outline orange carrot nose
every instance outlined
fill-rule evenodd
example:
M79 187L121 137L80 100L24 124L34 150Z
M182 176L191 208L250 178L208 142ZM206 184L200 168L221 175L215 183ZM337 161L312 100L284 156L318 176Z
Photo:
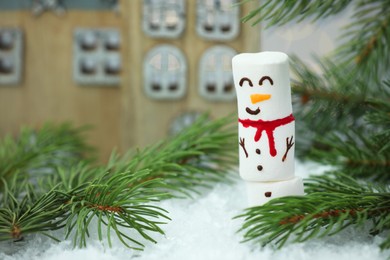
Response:
M252 94L253 95L250 95L252 105L253 104L257 104L255 103L261 102L267 100L271 98L271 95L269 94Z

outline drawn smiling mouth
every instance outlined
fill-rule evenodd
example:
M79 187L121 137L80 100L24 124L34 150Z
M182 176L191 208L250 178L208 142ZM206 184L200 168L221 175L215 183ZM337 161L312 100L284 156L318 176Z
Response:
M252 110L248 107L246 107L246 112L252 115L256 115L260 113L260 108L255 109L257 110Z

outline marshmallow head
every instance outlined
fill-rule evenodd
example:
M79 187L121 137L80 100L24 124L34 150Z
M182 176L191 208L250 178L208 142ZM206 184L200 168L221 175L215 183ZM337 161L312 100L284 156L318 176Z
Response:
M258 53L244 53L237 55L232 59L232 63L234 82L237 94L238 108L238 113L240 118L248 118L254 120L259 119L268 120L283 117L292 113L291 96L289 76L288 56L280 52L262 52Z

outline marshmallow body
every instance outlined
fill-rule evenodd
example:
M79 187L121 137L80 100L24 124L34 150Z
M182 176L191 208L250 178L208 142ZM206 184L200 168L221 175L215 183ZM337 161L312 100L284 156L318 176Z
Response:
M255 200L259 206L273 197L298 194L303 194L303 188L302 179L294 177L294 150L295 120L292 113L291 93L289 73L288 55L278 52L261 52L259 53L245 53L234 56L232 60L233 75L237 98L239 122L239 156L240 162L239 171L242 178L248 182L249 200L253 205ZM264 196L264 187L269 188L273 196L269 197ZM278 185L279 181L288 183ZM287 189L283 193L280 189ZM257 188L259 193L255 195ZM271 191L274 186L275 192Z
M292 122L286 125L276 128L273 133L275 145L276 155L272 156L269 151L269 138L264 131L259 141L253 141L257 130L252 127L245 128L239 122L239 138L243 141L244 138L244 144L248 157L246 155L242 145L240 145L239 154L240 161L239 166L240 177L247 181L259 181L264 182L286 180L294 177L294 147L290 148L283 162L282 160L287 148L286 145L286 138L290 139L294 134L295 128L295 122Z
M295 177L289 180L273 182L247 182L246 186L248 199L248 204L250 207L255 206L262 205L274 198L286 196L304 195L304 189L302 179L299 177Z

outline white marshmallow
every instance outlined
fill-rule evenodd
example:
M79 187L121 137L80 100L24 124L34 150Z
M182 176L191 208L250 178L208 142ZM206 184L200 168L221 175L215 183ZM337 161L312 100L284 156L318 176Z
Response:
M287 196L291 196L304 195L304 188L302 179L299 177L295 177L289 180L274 182L246 182L248 202L249 207L258 206L262 205L266 203L270 200L275 198Z

